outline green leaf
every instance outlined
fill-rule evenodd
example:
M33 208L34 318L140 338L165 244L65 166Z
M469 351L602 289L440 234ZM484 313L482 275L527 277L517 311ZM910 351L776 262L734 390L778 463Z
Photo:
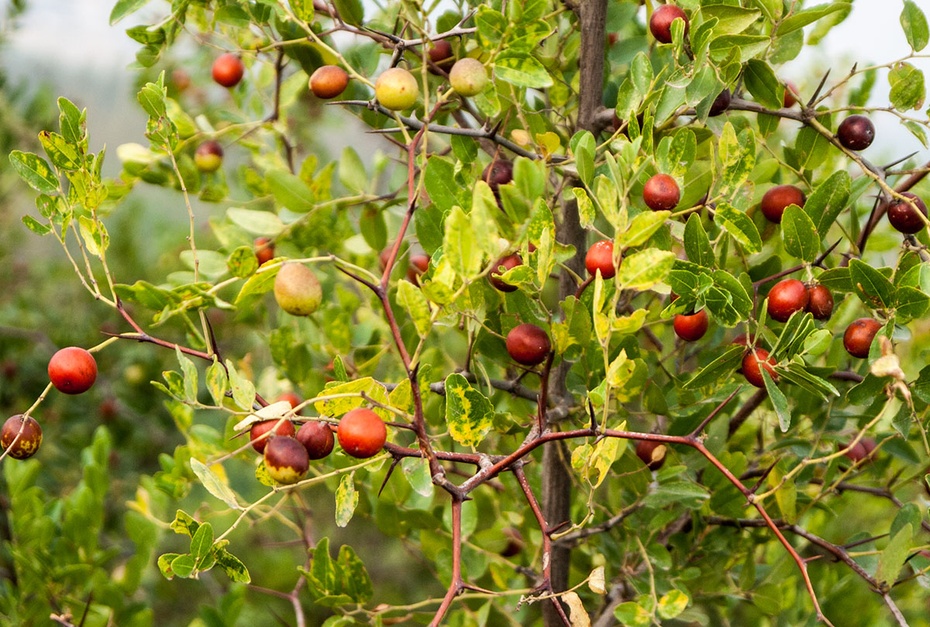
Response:
M754 254L762 251L762 240L757 228L753 222L746 214L727 203L719 203L715 213L715 221L745 249L747 253Z
M111 26L115 24L125 17L137 11L148 3L150 0L119 0L117 2L111 11L109 18L109 23Z
M370 377L364 377L356 380L341 382L334 382L327 385L319 396L323 398L314 403L314 407L320 415L333 416L339 416L353 409L366 405L365 397L370 398L373 402L383 405L389 404L388 394L384 385ZM358 397L324 398L330 396L342 396L356 393ZM376 413L383 410L375 409Z
M883 586L890 587L896 580L906 561L913 539L913 528L909 522L897 531L879 557L879 562L875 577Z
M220 566L232 582L247 584L251 582L250 574L242 561L224 549L219 549L214 551L214 557L218 566Z
M31 216L25 215L21 218L24 225L30 230L38 235L43 236L51 232L52 228L50 225L41 223Z
M722 181L722 191L736 190L745 184L755 166L755 139L754 134L750 128L746 128L737 135L733 126L728 121L724 126L721 136L718 142L718 154L723 166Z
M343 150L338 167L340 182L350 191L357 193L363 193L369 188L370 180L366 172L365 167L355 150L350 146L346 146Z
M247 378L240 373L236 369L232 361L228 359L226 361L226 367L234 401L239 408L246 411L252 411L255 399L255 388L253 383Z
M877 269L868 264L857 259L852 259L849 264L850 275L855 294L871 309L882 309L889 310L894 307L895 299L895 290L893 284Z
M374 593L371 579L362 561L350 545L342 545L339 550L337 561L342 593L347 594L355 602L361 605L369 601Z
M783 89L776 76L774 71L768 63L757 59L750 59L746 64L743 75L746 87L756 100L763 106L770 109L781 109L783 105Z
M924 104L926 92L924 75L922 71L910 64L902 62L896 65L889 73L888 79L891 89L889 97L893 107L900 111L906 111L912 109L920 109Z
M45 194L53 194L57 192L59 184L58 178L47 162L36 154L15 150L10 153L9 159L13 168L26 183L36 191Z
M676 589L673 589L660 598L656 609L659 617L666 620L674 619L682 613L687 607L690 601L689 597L686 593Z
M722 325L731 327L749 318L752 312L752 300L741 282L729 272L721 270L717 270L712 273L713 286L706 290L703 297L704 303L713 315L714 319Z
M262 211L233 207L227 209L227 217L234 223L252 234L273 237L278 235L284 230L285 226L277 215L268 211Z
M617 273L617 280L624 289L648 290L660 282L664 281L675 262L675 254L669 251L665 251L655 248L650 248L632 254L624 258Z
M81 215L78 221L80 232L86 248L89 253L100 258L109 246L110 239L107 231L103 223L86 215Z
M414 324L418 334L421 338L425 338L429 333L432 327L430 309L429 304L422 291L408 281L400 281L398 285L398 290L397 297L398 301L405 310Z
M219 478L210 468L200 461L192 457L190 463L193 471L210 494L227 504L231 508L237 510L241 510L242 508L237 501L235 494L231 489L226 481Z
M591 200L586 189L582 187L573 187L572 192L576 201L578 209L580 225L584 228L589 228L593 225L596 218L596 213L593 202Z
M354 486L354 472L341 476L340 481L335 493L335 521L338 527L342 528L346 526L353 516L359 501L359 495Z
M749 9L721 4L713 4L701 8L701 13L705 20L717 19L718 23L714 30L714 35L731 34L739 34L754 24L762 13L757 9Z
M337 10L342 21L353 26L361 26L364 21L364 7L361 0L333 0L333 4Z
M67 142L63 136L49 131L43 131L39 133L39 139L47 155L54 165L63 170L75 170L79 168L83 165L83 156L77 149L74 144Z
M276 201L286 208L296 213L307 213L315 207L315 198L313 190L299 177L281 169L273 169L266 172L265 176L268 186Z
M900 22L905 34L907 40L912 49L917 53L927 46L930 35L927 19L922 11L913 0L905 0L903 9L900 18Z
M791 424L791 414L786 397L774 382L768 372L766 368L759 368L763 378L766 390L778 417L780 429L783 433L787 432Z
M170 570L173 574L175 576L183 578L190 578L195 571L196 567L196 561L193 555L187 554L182 554L173 559L170 564Z
M475 19L478 36L487 47L496 47L508 29L508 21L502 13L485 4L479 6Z
M659 485L656 491L651 493L643 500L648 507L664 507L670 505L692 509L699 509L710 496L704 487L689 481L681 480L673 480L666 483L664 482Z
M424 183L432 203L437 208L444 214L451 210L454 205L459 204L459 189L456 183L454 164L450 161L435 155L428 159L424 177Z
M778 37L782 37L790 33L800 29L820 19L837 11L843 11L845 2L834 2L832 3L825 3L795 12L779 24L776 33Z
M455 206L445 220L445 231L443 243L444 256L456 273L464 278L468 279L479 273L482 263L482 257L481 250L476 242L477 236L474 230L474 226L469 216L462 208Z
M518 51L509 51L505 50L494 59L494 72L496 77L517 87L538 88L544 88L553 86L553 80L544 66L536 59L527 53Z
M191 539L190 548L190 553L198 563L211 552L214 540L214 534L212 526L209 522L204 522L199 527Z
M490 401L479 391L471 387L465 377L459 374L450 374L445 381L445 388L446 406L445 413L446 423L454 440L463 446L474 447L481 443L493 425L494 409Z
M615 242L615 247L624 248L636 247L646 243L663 225L671 214L669 211L647 211L637 215L630 223L628 229L619 235Z
M845 209L850 196L851 178L845 170L838 170L816 188L806 201L803 209L815 224L821 238L825 237L829 229L835 221L837 216Z
M591 188L594 170L594 155L596 147L596 143L592 134L588 131L580 131L573 136L569 144L575 159L577 172L580 180L589 188Z
M159 556L157 563L158 567L162 574L166 579L171 580L174 578L175 574L172 568L173 561L181 555L177 553L166 553Z
M807 262L813 262L820 253L820 238L814 223L806 212L796 205L792 204L785 209L781 223L783 240L786 251L793 256Z
M907 286L897 288L895 295L895 310L896 322L903 324L912 320L920 318L924 315L930 306L930 296L915 288Z
M692 213L689 217L685 227L684 236L684 244L686 253L690 261L699 265L709 268L715 266L715 258L713 249L700 217L697 213Z
M723 353L700 370L689 380L683 385L683 389L688 390L696 390L714 384L724 376L728 376L734 372L739 366L745 352L745 347L734 345L726 348Z

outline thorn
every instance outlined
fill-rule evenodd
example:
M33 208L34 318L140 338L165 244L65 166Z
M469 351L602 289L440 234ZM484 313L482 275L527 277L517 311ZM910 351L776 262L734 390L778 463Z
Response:
M883 166L879 166L881 170L886 170L907 160L913 157L919 153L915 151L906 156L889 163Z
M391 465L388 470L383 481L381 486L378 492L379 499L385 487L386 487L387 483L401 459L400 457L393 457Z
M817 99L831 71L828 69L823 76L821 80L807 104L808 108L814 105L813 104Z

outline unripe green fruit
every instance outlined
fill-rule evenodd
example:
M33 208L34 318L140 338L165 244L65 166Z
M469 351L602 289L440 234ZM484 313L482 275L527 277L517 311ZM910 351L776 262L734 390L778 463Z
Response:
M11 457L17 459L26 459L33 456L39 449L43 437L41 427L30 415L24 422L22 414L18 414L6 419L0 431L0 446Z
M449 80L453 90L458 94L465 97L475 96L479 93L487 86L489 79L485 66L479 61L473 58L462 58L455 63L449 73Z
M314 273L304 265L299 263L290 262L284 264L280 269L274 281L274 296L277 303L285 312L297 316L307 316L318 310L322 300L322 291L319 281Z
M264 463L269 476L278 483L286 485L296 483L306 475L309 469L309 456L305 447L295 437L285 436L276 436L270 438L264 452Z
M399 111L409 109L416 103L419 93L419 88L415 77L406 69L395 67L384 71L377 79L375 85L375 95L379 103L388 110Z

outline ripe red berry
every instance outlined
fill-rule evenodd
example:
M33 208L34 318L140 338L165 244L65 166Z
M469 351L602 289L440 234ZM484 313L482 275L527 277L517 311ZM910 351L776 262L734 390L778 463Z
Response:
M672 42L671 24L676 19L682 19L684 22L684 33L687 34L689 26L689 21L684 11L680 8L676 6L667 4L657 7L651 16L649 25L650 31L657 41L667 44Z
M727 87L717 96L712 104L708 114L709 117L715 117L720 115L726 111L729 108L731 100L731 92Z
M493 287L502 292L513 292L517 290L517 286L506 283L501 277L503 273L522 264L522 257L517 253L513 253L498 260L488 276L489 281ZM503 272L499 269L503 267Z
M709 325L707 311L703 309L692 314L679 314L675 316L673 323L674 330L677 336L683 340L691 342L699 340L705 335Z
M845 349L851 356L859 358L867 358L869 354L871 345L875 336L881 328L881 323L871 318L861 318L852 322L847 328L845 332L843 341Z
M496 198L499 197L499 186L509 184L513 179L513 163L506 159L498 158L494 160L483 170L481 178L489 185Z
M861 115L851 115L843 120L840 124L837 130L837 138L841 145L850 150L860 151L869 147L873 141L875 136L875 129L873 124L869 118Z
M585 264L587 271L594 277L599 270L604 279L609 279L614 277L616 273L616 269L613 261L613 242L610 240L602 240L593 244L586 253Z
M792 81L786 81L784 85L785 87L783 99L783 108L791 108L798 102L794 94L799 92L797 86Z
M409 266L407 272L407 279L415 285L419 285L419 277L426 272L429 266L430 258L429 256L423 253L415 253L410 255Z
M506 346L508 353L514 361L526 366L535 366L545 361L551 350L551 344L547 333L538 326L528 323L523 323L513 328L506 337Z
M290 420L271 419L252 423L250 430L250 437L251 443L255 451L259 453L264 452L270 440L278 436L294 436L296 432L294 425ZM265 436L265 434L274 429L274 435Z
M17 414L7 419L0 430L0 448L7 452L10 457L17 459L25 459L33 456L38 450L41 444L43 436L41 427L31 416L24 420L23 415Z
M803 310L807 307L809 300L808 288L800 281L796 279L784 279L773 286L768 295L768 316L779 322L786 322L794 312Z
M806 310L812 314L815 319L822 320L826 320L831 317L834 306L834 299L831 291L825 286L821 284L812 284L808 286L808 292L809 298Z
M428 71L435 75L440 75L450 69L454 62L453 49L451 44L448 40L444 39L433 42L427 51L429 64Z
M887 204L886 210L889 221L896 230L905 234L915 234L921 231L926 224L917 211L914 210L909 203L899 199L895 199ZM927 216L927 208L922 199L910 192L904 192L902 195L912 200L922 215Z
M680 189L674 178L669 175L660 173L652 176L645 184L643 190L643 198L647 206L654 211L671 210L676 207L680 199Z
M383 420L372 410L365 408L357 408L346 413L340 421L337 430L337 437L340 445L347 454L356 458L369 458L377 454L384 446L387 436L386 426Z
M871 461L871 457L876 447L876 443L874 439L866 437L862 437L856 444L848 448L844 455L856 464Z
M767 190L760 203L760 208L764 216L770 221L776 223L780 223L785 209L792 204L803 207L806 201L806 197L801 189L793 185L778 185Z
M277 402L285 401L289 403L291 408L295 408L302 403L302 398L296 393L292 391L288 392L285 392L279 395L276 399Z
M273 259L275 254L275 246L273 241L267 237L256 237L253 242L253 247L257 261L261 265Z
M638 440L635 449L635 453L640 460L652 471L658 470L663 466L665 461L667 448L665 444L661 442L646 440Z
M305 447L292 436L272 437L264 451L264 464L269 475L278 483L286 485L295 483L304 477L309 469L309 456Z
M323 65L315 70L311 75L309 81L309 87L312 93L317 97L323 99L330 99L340 95L346 89L349 80L349 76L341 67L333 65Z
M230 53L225 53L216 58L212 67L212 76L215 82L227 88L231 88L237 85L241 80L244 74L244 65L242 61L236 54Z
M195 165L199 171L206 173L213 173L221 167L224 154L222 146L217 140L207 140L200 144L195 150L194 159Z
M762 371L763 367L775 383L778 381L778 376L773 368L775 362L766 350L761 348L756 348L747 352L743 358L742 362L741 371L749 383L756 387L761 388L765 387Z
M312 421L304 423L296 433L296 438L306 449L311 460L323 459L330 454L334 447L334 435L329 425L323 422Z
M56 352L48 363L48 374L51 382L56 389L67 394L79 394L91 389L97 377L97 366L93 356L85 349L78 347L67 347Z

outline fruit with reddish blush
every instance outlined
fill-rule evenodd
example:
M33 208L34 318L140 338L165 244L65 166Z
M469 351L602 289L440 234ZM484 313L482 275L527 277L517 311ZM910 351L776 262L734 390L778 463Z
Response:
M349 78L348 74L340 67L335 65L323 65L315 70L311 75L309 79L309 87L312 93L317 97L323 99L331 99L340 95L346 88L348 84Z
M768 295L768 316L779 322L786 322L794 312L805 310L809 302L809 295L807 287L800 281L796 279L784 279L772 287Z
M294 425L290 420L277 418L256 422L251 424L249 435L252 446L255 451L259 453L263 453L271 439L278 436L294 436L296 432ZM274 430L274 435L264 435Z
M419 94L419 87L416 79L408 70L394 66L381 73L375 83L375 95L379 103L384 107L393 111L401 111L411 108L417 101Z
M851 115L843 120L840 124L837 130L837 139L842 146L850 150L860 151L869 147L873 141L875 136L875 129L873 124L868 117L861 115Z
M881 328L881 323L874 319L870 318L861 318L852 322L845 331L843 341L844 347L851 356L859 358L867 358L869 354L871 345L876 335Z
M764 216L770 221L776 223L780 223L785 209L792 204L803 207L806 201L806 197L801 189L793 185L786 184L773 187L767 190L763 196L760 204L760 208Z
M240 57L232 53L225 53L216 58L212 66L212 76L215 82L224 87L231 88L237 85L241 80L244 74L244 65Z
M410 255L409 266L407 272L407 278L415 285L419 285L419 277L426 272L429 266L430 258L429 256L423 253L415 253Z
M741 371L748 382L754 386L763 389L765 385L762 372L763 368L769 375L774 382L778 382L778 376L773 367L776 363L765 349L756 348L747 352L743 358L741 367Z
M207 140L199 145L195 151L194 158L195 165L200 172L206 173L210 173L214 172L220 168L222 164L224 153L222 146L217 140Z
M292 391L281 393L276 399L276 402L280 402L284 401L288 402L292 409L303 403L301 397L296 393Z
M489 165L484 168L481 178L489 185L496 198L499 198L499 186L509 184L513 179L513 163L507 159L499 158L495 158Z
M666 174L659 173L652 176L645 184L643 190L643 199L647 206L654 211L673 210L677 205L680 199L680 189L674 178Z
M300 263L287 262L279 270L274 281L273 291L276 302L286 312L295 316L307 316L318 310L322 301L322 288L315 274L306 266Z
M488 275L488 279L492 286L498 290L504 292L513 292L519 289L517 286L506 283L501 277L505 272L522 264L522 257L517 253L513 253L499 259Z
M43 435L41 427L36 420L31 417L24 419L21 413L8 418L0 430L0 447L11 457L17 459L26 459L33 456L38 450L42 442Z
M729 108L731 100L731 91L728 89L724 89L715 99L711 106L708 115L710 117L715 117L720 115L726 111Z
M503 557L513 557L522 552L525 547L525 541L519 530L513 527L509 527L503 530L508 542L505 547L499 554Z
M876 443L874 439L863 436L860 440L846 450L847 451L843 454L855 464L866 463L872 461L872 455L876 447Z
M312 421L304 423L296 433L296 438L306 449L310 459L315 460L323 459L331 453L334 447L334 443L335 439L333 433L328 424L323 422Z
M783 108L791 108L798 102L794 94L799 92L796 84L790 81L786 81L784 84Z
M809 299L806 310L812 314L815 319L822 320L827 320L831 317L834 306L834 299L831 291L825 286L821 284L811 284L807 286Z
M665 444L661 442L646 440L638 440L635 449L635 453L640 460L652 471L658 470L663 466L665 461L667 448Z
M51 382L56 389L64 393L73 395L85 392L93 386L97 376L97 364L91 353L81 347L66 347L58 351L53 355L48 364L48 374Z
M288 485L298 482L306 475L309 469L309 456L306 448L296 438L289 436L277 436L270 439L264 451L264 465L270 477L279 484Z
M703 309L691 314L679 314L674 317L673 325L676 335L684 341L693 342L702 338L705 334L709 325L707 311Z
M603 279L608 279L613 278L616 274L616 267L614 266L613 255L614 246L612 240L602 240L593 244L588 250L585 257L585 266L588 272L594 277L599 270Z
M684 21L684 33L687 34L689 27L689 21L684 11L680 8L674 5L666 4L656 8L650 19L649 25L650 31L658 42L668 44L672 42L672 35L671 30L672 22L676 19L680 19Z
M443 40L434 41L427 51L428 59L428 70L431 74L438 75L447 72L454 62L453 51L451 43L444 38Z
M506 336L506 348L511 358L518 363L527 366L536 366L546 360L551 350L551 343L547 333L541 328L531 323L523 323L513 328Z
M261 236L255 238L253 241L253 249L257 260L260 266L261 265L273 259L275 255L275 246L273 241L267 237Z
M350 411L343 416L339 423L336 436L342 449L350 456L362 459L369 458L377 454L385 446L387 435L386 425L383 420L372 410L365 408L358 408Z
M466 57L455 62L449 73L449 81L454 93L464 97L471 97L480 93L489 84L489 77L484 64L474 58Z
M927 217L927 208L922 199L910 192L904 192L901 195L911 200L917 208L917 211L906 201L899 199L894 199L886 205L886 210L889 221L894 228L900 232L906 234L915 234L921 231L925 226L925 221L921 217L918 211Z

